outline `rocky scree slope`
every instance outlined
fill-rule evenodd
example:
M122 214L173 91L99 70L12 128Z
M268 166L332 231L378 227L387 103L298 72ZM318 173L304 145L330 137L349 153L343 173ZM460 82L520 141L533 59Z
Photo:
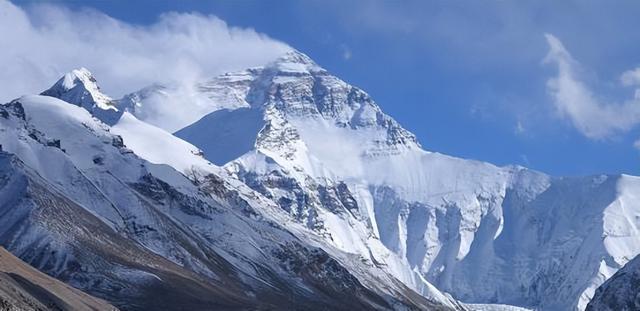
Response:
M117 309L104 301L90 296L48 276L23 262L4 249L0 247L0 310L11 311L64 310L93 310L116 311Z

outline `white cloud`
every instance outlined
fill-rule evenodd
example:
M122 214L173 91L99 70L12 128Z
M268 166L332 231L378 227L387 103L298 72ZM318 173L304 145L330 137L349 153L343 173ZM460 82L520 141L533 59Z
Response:
M621 80L624 86L633 86L637 87L634 94L634 98L636 102L640 102L640 68L637 68L637 69L625 72L621 77Z
M523 135L526 131L526 130L523 124L520 120L518 120L515 127L514 132L517 135Z
M231 27L217 17L198 14L168 13L161 15L154 24L147 26L132 25L112 18L94 10L71 11L55 5L38 5L24 9L4 0L0 1L0 101L5 101L27 93L37 93L51 85L62 74L72 69L83 66L91 70L107 93L113 96L119 96L127 92L134 91L151 83L189 80L217 75L223 72L261 65L290 50L289 46L249 29Z
M558 71L557 75L547 81L547 90L553 98L558 113L572 122L576 129L586 136L593 139L604 139L616 134L626 132L640 123L640 98L637 96L621 103L612 102L598 98L580 79L579 65L556 37L550 34L545 34L549 47L549 52L545 59L545 63L552 63L557 65ZM621 80L624 85L630 86L636 84L640 68L633 71L629 71L622 75Z
M640 86L640 68L635 68L637 69L627 71L622 74L620 79L622 84L626 86Z
M342 51L342 56L343 60L347 61L351 59L352 57L352 52L350 48L346 45L345 46L344 44L340 46Z

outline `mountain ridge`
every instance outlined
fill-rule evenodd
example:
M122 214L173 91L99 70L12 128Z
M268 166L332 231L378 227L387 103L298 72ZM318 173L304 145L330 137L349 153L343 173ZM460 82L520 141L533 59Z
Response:
M50 275L126 309L150 309L212 308L228 309L257 308L376 309L385 310L402 308L443 310L466 309L444 295L441 300L431 300L417 295L383 271L333 249L287 219L270 202L239 183L216 176L215 168L205 163L193 179L165 164L152 164L140 158L126 145L127 139L112 133L112 127L99 121L83 107L47 96L24 96L0 108L0 143L5 151L1 154L0 215L0 243L22 259ZM186 149L184 157L201 158Z
M216 128L233 133L235 128L261 128L253 135L256 143L237 159L222 163L242 152L211 160L224 167L233 176L279 204L285 211L341 249L383 262L373 250L386 249L394 253L393 273L416 290L420 287L418 279L424 277L438 287L467 302L497 302L552 310L583 309L596 287L629 257L639 251L637 243L622 248L610 246L612 240L635 240L636 221L618 224L613 211L618 195L616 182L623 176L553 177L517 166L497 167L483 162L464 160L422 150L415 136L385 114L366 93L333 76L299 53L292 53L260 69L229 74L211 80L206 95L212 106L222 107L175 134L199 148L212 151L230 141L219 132L209 130L215 119ZM520 234L523 244L545 249L537 255L522 247L510 249L502 234L507 232L529 231L531 238ZM515 287L511 276L487 283L480 281L496 270L506 274L510 266L522 267ZM602 228L605 243L587 228L575 227L570 218L582 219ZM242 120L211 117L220 114L239 116L246 115L251 111L263 116ZM233 94L240 106L224 106L228 94ZM570 269L575 255L585 271ZM568 214L564 224L551 218L555 214ZM594 200L598 205L589 203L588 197L599 195L608 199ZM616 226L623 226L625 238L617 238ZM623 217L630 217L638 208L636 203ZM587 192L590 187L602 190L602 194ZM581 204L588 212L583 215L575 204ZM554 262L554 256L561 256L561 266ZM565 249L561 254L553 255L556 248ZM599 180L609 180L601 189ZM409 276L416 268L421 275ZM573 282L580 284L576 287L567 287ZM523 260L530 256L537 260ZM243 79L226 79L237 76Z
M178 161L164 155L160 147L136 146L133 151L162 164L168 164L197 181L199 170L215 172L227 180L236 180L239 186L250 188L330 245L380 268L424 296L439 295L435 288L451 293L456 299L472 303L499 303L546 310L583 309L599 285L639 251L638 222L632 217L640 208L634 201L633 192L639 189L637 178L626 176L553 177L518 166L498 167L484 162L461 159L423 150L416 137L390 117L363 91L333 76L302 53L293 52L266 66L222 75L185 88L155 85L116 101L116 106L132 122L147 123L180 138L167 137L166 144L174 144L181 138L190 143L179 153L192 154ZM139 125L119 132L125 141L144 137Z

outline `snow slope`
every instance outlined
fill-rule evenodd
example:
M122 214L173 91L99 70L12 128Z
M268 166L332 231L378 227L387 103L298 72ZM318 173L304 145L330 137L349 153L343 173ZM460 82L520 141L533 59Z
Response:
M618 176L595 176L576 178L556 178L520 167L497 167L490 164L455 158L423 150L415 137L382 111L366 93L332 75L299 52L291 52L270 65L212 79L187 98L199 98L211 113L182 119L179 123L163 124L160 119L130 110L136 117L173 132L178 124L185 124L176 135L204 150L206 159L223 166L229 174L276 203L293 218L339 249L361 257L393 275L415 290L429 297L429 283L463 301L473 303L500 303L547 310L584 309L596 288L640 251L638 232L640 205L632 200L635 186L629 186L629 178ZM139 99L136 104L141 110L158 104L145 102L144 98L156 96L148 89L130 96ZM169 100L162 105L168 111L180 109ZM188 126L189 120L199 120Z
M612 310L627 311L640 309L640 257L637 256L628 262L619 270L597 289L593 298L589 303L586 310ZM616 208L607 216L616 220L609 222L610 229L616 233L605 237L605 243L606 247L620 253L625 251L618 248L633 248L637 247L638 240L628 238L632 233L628 232L635 229L630 224L637 222L638 214L632 215L625 211L628 206L636 203L640 197L640 182L639 178L630 176L623 176L619 186L619 191L625 194L616 204ZM628 258L612 258L609 259L621 264L630 259Z
M128 112L124 112L116 124L111 128L111 132L122 137L128 148L132 149L137 155L152 163L161 164L167 164L182 172L195 168L208 169L206 168L215 169L213 165L202 157L202 151L186 141L177 138L168 132L139 120Z

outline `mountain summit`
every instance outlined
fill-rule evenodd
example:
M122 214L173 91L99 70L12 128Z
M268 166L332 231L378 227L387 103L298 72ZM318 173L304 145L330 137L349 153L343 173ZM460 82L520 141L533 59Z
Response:
M104 121L111 124L116 122L120 115L118 109L114 100L102 92L96 80L90 71L85 68L80 68L71 71L62 77L50 88L42 92L41 95L55 97L67 102L76 104L84 108Z

